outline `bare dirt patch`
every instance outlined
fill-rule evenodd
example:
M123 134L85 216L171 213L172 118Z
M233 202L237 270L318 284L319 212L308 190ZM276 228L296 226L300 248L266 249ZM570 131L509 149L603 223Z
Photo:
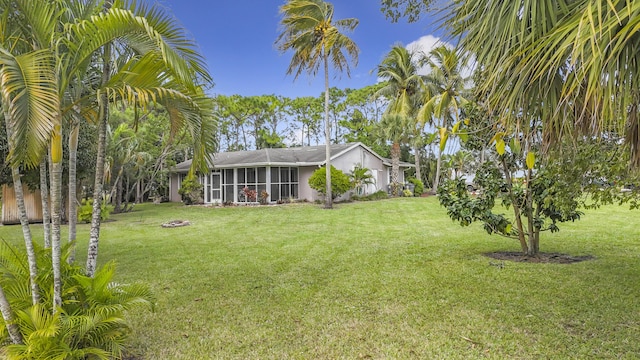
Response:
M595 257L590 255L582 256L574 256L566 254L556 253L540 253L536 256L528 256L518 252L492 252L484 254L484 255L490 258L498 260L520 262L541 263L569 264L596 259Z

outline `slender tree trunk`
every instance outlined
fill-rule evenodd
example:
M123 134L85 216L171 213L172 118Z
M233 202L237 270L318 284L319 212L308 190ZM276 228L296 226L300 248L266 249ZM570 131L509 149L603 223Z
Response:
M38 270L35 251L31 234L27 212L24 200L23 188L18 166L11 166L12 179L16 202L18 208L20 221L23 233L29 268L30 278L30 283L32 302L35 306L40 300L39 290L36 279L37 279ZM11 151L15 148L12 141L13 135L13 128L11 118L5 106L4 116L8 142Z
M61 270L60 266L61 258L61 230L62 208L62 160L63 154L62 139L61 118L57 118L51 142L52 162L52 168L50 176L51 192L51 205L52 209L51 213L52 223L52 255L53 277L53 288L54 292L53 299L53 313L56 313L58 308L62 305L61 293L62 291Z
M14 322L13 313L10 304L7 299L2 286L0 286L0 311L2 315L7 331L13 344L23 344L23 339L20 331L18 327Z
M439 184L439 180L441 171L442 151L441 152L439 147L438 149L437 155L436 169L435 180L434 178L432 193L437 193L438 188Z
M331 132L329 116L329 76L328 55L325 50L323 53L325 80L325 102L324 106L325 114L325 138L326 170L325 209L332 209L333 202L332 195L331 172L331 146L330 142Z
M530 169L527 171L526 182L527 180L526 189L526 197L525 199L526 203L525 207L526 215L528 222L528 238L529 240L528 255L533 256L537 256L538 254L537 233L539 236L539 229L535 229L534 220L533 197L530 186L530 181L532 173Z
M513 193L513 182L510 173L506 164L505 160L502 160L503 170L504 170L505 178L509 191L509 195L511 199L514 215L516 221L516 225L518 229L518 236L521 247L523 254L529 254L529 248L526 240L526 236L527 232L522 221L521 214L521 210L519 205L516 201L516 199Z
M399 174L400 149L400 142L394 141L392 145L391 152L392 163L391 178L391 184L390 184L392 196L399 196L400 194Z
M101 219L101 213L102 197L104 177L104 170L106 147L106 132L109 113L108 95L102 92L100 100L99 122L98 135L98 144L94 188L93 201L92 218L87 256L86 267L85 271L87 276L93 277L96 269L98 253ZM111 69L111 45L105 43L103 57L103 72L101 81L103 85L109 81ZM104 7L110 6L111 2L108 0Z
M121 167L115 182L113 185L113 192L112 201L114 204L114 208L113 212L118 213L122 212L122 197L123 179L122 174L123 176L123 167Z
M41 162L40 167L40 187L42 207L43 222L44 240L44 247L48 249L51 247L51 229L50 206L49 201L48 178L48 172L47 170L49 154L46 155Z
M77 235L76 233L77 221L77 153L79 130L79 123L75 120L69 134L69 166L68 201L68 240L71 244L70 253L67 262L72 265L75 261L76 247L75 243Z
M415 145L414 144L415 164L416 170L415 175L416 179L422 181L421 175L421 171L420 166L421 165L420 160L420 150L419 146Z

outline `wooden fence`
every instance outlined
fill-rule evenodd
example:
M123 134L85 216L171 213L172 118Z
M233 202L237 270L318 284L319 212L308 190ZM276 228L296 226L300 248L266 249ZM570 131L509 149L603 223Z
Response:
M2 217L0 220L0 224L19 224L20 221L18 208L13 187L8 185L2 185ZM25 205L30 223L42 222L43 215L42 214L42 204L40 192L38 191L33 192L28 189L25 185L23 188L24 194Z

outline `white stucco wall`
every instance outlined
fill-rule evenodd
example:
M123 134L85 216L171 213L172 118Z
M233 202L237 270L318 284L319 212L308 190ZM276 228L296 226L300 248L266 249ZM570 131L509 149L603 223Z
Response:
M319 167L313 166L310 167L299 167L299 174L298 184L299 198L301 199L305 199L312 202L322 197L314 190L310 188L308 181L313 172Z

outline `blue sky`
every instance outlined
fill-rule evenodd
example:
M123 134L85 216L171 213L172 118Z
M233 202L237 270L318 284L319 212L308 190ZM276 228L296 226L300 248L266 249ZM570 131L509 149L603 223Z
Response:
M239 94L244 96L274 94L290 97L309 96L319 96L323 90L323 77L312 78L304 73L296 80L286 73L291 57L291 53L280 54L273 44L280 32L278 10L285 0L262 0L244 1L222 0L157 0L160 4L169 9L197 42L206 60L216 85L211 92L226 95ZM419 40L427 47L434 42L439 33L430 19L426 18L417 23L409 24L402 20L395 24L385 19L380 10L380 2L376 0L334 0L335 19L354 17L361 22L350 36L360 48L359 64L351 69L351 79L344 74L339 78L330 77L330 85L342 88L359 88L376 83L376 74L371 72L395 43L406 45Z

